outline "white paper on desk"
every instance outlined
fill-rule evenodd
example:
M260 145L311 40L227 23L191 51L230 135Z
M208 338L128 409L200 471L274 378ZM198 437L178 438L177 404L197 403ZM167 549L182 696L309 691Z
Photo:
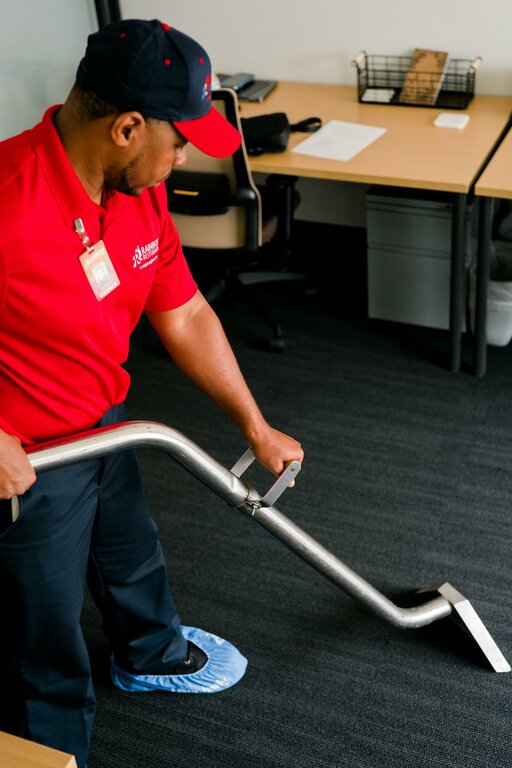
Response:
M336 160L345 161L349 160L386 132L386 128L372 126L335 120L331 120L313 134L294 147L291 151L296 153Z

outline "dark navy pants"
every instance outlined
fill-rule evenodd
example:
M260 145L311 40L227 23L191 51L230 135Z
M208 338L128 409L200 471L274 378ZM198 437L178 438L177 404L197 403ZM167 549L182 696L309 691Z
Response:
M92 595L103 616L103 627L119 665L130 672L163 673L186 654L186 643L178 632L179 620L168 583L164 559L155 525L148 512L134 451L124 451L111 456L41 473L32 488L20 498L20 518L0 534L0 729L76 755L79 768L85 767L95 712L95 698L91 680L89 661L80 623L86 579ZM98 426L123 421L123 406L114 407L106 415Z

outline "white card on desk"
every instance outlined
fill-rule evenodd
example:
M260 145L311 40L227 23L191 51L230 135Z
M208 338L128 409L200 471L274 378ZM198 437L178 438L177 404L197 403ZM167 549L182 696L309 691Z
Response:
M444 113L440 113L434 121L434 125L438 127L460 129L464 128L469 121L469 115L465 114Z
M294 147L291 152L329 159L344 161L349 160L386 132L386 128L377 127L335 120L331 120L310 136Z

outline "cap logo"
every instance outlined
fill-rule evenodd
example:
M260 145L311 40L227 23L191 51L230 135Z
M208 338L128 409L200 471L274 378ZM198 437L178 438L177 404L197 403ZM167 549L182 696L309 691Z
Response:
M212 81L211 74L208 74L205 78L204 84L203 86L202 99L205 100L211 100L211 85Z

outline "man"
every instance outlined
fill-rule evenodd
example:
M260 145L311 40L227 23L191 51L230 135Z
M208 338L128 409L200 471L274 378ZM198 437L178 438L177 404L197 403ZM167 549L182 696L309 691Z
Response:
M131 450L44 473L36 479L22 446L123 420L123 406L130 380L121 364L127 359L129 336L144 310L175 363L236 422L260 462L278 475L290 460L303 460L301 444L271 427L262 416L244 380L217 317L198 290L184 259L178 236L167 211L164 179L185 161L187 140L214 157L233 154L241 140L237 131L210 106L211 69L207 54L193 39L157 21L129 20L112 24L91 35L73 87L64 105L50 108L36 127L0 144L0 572L0 596L5 626L0 634L0 728L76 755L79 768L86 766L95 706L88 659L79 623L86 578L104 620L104 628L112 647L112 679L117 686L128 691L161 689L176 692L213 692L234 685L244 674L247 661L232 645L197 628L182 627L173 602L155 526L147 511L136 460Z

